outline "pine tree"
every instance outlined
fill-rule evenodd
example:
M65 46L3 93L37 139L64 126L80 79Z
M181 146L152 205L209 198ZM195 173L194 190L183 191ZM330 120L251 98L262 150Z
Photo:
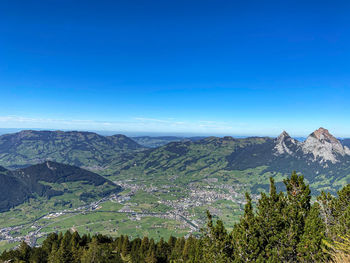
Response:
M196 262L196 257L197 241L191 234L186 240L183 251L182 256L184 262Z
M335 202L336 200L330 193L326 194L326 193L322 191L320 196L318 196L317 200L320 206L320 215L325 225L325 233L326 237L330 237L332 236L333 228L336 223L335 212Z
M182 258L182 254L185 243L185 239L182 237L176 240L175 246L172 251L171 254L170 259L173 260L178 260Z
M124 257L130 253L131 248L128 236L125 236L123 240L122 246L121 249L121 255Z
M48 257L48 263L60 263L58 256L58 242L54 242L52 245L51 251Z
M70 243L71 253L72 258L71 262L75 263L79 263L80 262L81 252L79 243L80 241L80 237L78 233L79 232L74 232L72 235Z
M155 250L150 250L150 251L146 258L145 257L145 262L148 263L157 263L157 259Z
M51 252L52 250L53 243L56 243L56 246L58 246L58 235L55 233L51 233L53 234L48 235L48 237L43 241L42 248L48 256Z
M291 176L291 177L284 180L287 190L286 202L286 206L284 210L283 215L286 219L286 230L284 233L283 246L280 252L280 260L283 262L297 262L298 256L297 248L304 231L305 223L306 218L310 210L311 190L310 192L309 186L305 184L303 176L298 176L296 172L294 171Z
M257 261L260 256L262 248L261 245L261 235L260 235L256 219L253 211L252 200L249 194L246 193L246 203L245 207L244 214L239 223L240 224L236 224L232 232L232 237L234 258L235 262L252 262Z
M322 242L325 237L325 226L321 218L320 213L320 207L318 203L315 203L312 207L306 219L305 223L304 232L298 245L298 258L300 262L326 262L326 256L322 248Z
M148 263L157 263L156 251L156 247L153 237L151 240L150 238L149 246L149 250L148 248L147 254L145 258L145 262Z
M21 260L25 262L28 262L30 257L31 252L31 248L30 247L26 242L22 241L18 249L19 254L18 257Z
M170 236L168 240L168 242L167 242L171 249L173 249L175 247L176 241L177 240L176 237L172 236Z
M102 250L100 248L96 237L93 237L90 243L89 244L89 248L83 252L83 254L81 258L81 263L98 263L103 262Z
M31 254L29 262L38 263L46 263L48 260L48 256L46 252L44 251L42 247L36 247L38 248L33 248Z
M163 238L162 237L158 243L157 242L156 248L156 252L157 262L160 263L165 263L167 262L168 252L168 245L165 243Z
M336 219L336 223L337 223L334 229L334 231L336 235L344 235L344 233L350 233L350 184L348 184L348 185L338 192L338 197L335 202L335 207L334 216Z
M141 244L142 242L140 238L135 238L131 243L131 249L130 253L132 262L141 262L143 258L142 257L141 248Z
M285 224L285 220L282 215L285 205L285 201L283 193L277 194L276 187L273 178L270 178L270 194L269 196L264 193L261 194L261 197L258 202L257 209L256 222L260 237L260 242L261 250L259 256L258 255L259 260L277 260L279 257L279 253L281 241Z
M62 238L60 243L59 248L56 255L58 260L62 263L67 263L71 262L72 257L71 246L71 240L72 236L70 232L68 231L67 231Z
M148 237L144 237L141 242L140 253L140 255L141 259L145 259L147 257L147 253L149 249L149 241Z

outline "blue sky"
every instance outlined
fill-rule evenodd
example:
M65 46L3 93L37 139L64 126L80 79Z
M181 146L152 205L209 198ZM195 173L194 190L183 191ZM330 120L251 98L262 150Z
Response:
M350 106L350 2L346 1L172 1L24 1L1 1L0 14L0 87L1 93L0 128L35 128L178 133L242 135L278 135L283 129L295 136L307 135L322 125L338 136L350 136Z

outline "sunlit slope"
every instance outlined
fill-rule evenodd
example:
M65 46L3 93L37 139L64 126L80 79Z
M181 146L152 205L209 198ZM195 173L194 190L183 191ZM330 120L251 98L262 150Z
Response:
M123 135L105 136L90 132L81 132L73 131L69 132L57 131L37 131L27 130L18 133L8 134L0 136L0 165L9 168L19 168L28 166L34 164L40 163L47 160L83 167L93 170L101 170L109 163L110 159L122 153L135 151L144 148L131 139Z
M121 188L103 177L95 173L76 167L49 161L44 163L35 165L25 168L12 171L3 170L0 174L0 211L5 211L30 199L43 201L52 199L54 197L61 197L61 201L65 201L65 205L69 206L83 204L88 201L101 198L112 193L118 193ZM62 197L67 194L71 197Z
M163 183L170 182L181 185L207 178L217 178L222 181L247 183L253 189L268 188L268 176L276 177L278 183L284 176L295 170L302 173L310 184L315 194L323 189L330 191L338 189L349 181L350 167L350 158L346 156L339 156L339 161L334 163L316 158L310 153L302 151L301 145L294 148L292 154L277 152L277 145L282 142L277 139L265 137L255 137L243 139L235 139L231 137L209 137L198 141L174 142L158 148L138 153L128 161L131 156L120 158L116 158L110 167L114 171L114 175L119 178L133 178L140 180L153 181L153 183Z

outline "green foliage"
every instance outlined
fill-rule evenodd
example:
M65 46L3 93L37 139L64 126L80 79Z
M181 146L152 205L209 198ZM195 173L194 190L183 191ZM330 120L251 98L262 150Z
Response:
M240 262L320 262L329 260L329 253L324 247L324 243L335 253L342 253L343 256L349 253L349 237L345 235L337 235L338 231L348 231L348 215L340 211L349 209L349 186L338 192L338 198L323 194L319 197L319 201L312 204L310 190L303 177L293 172L290 178L284 181L287 190L286 193L277 192L274 180L270 179L270 194L262 193L255 210L250 196L247 192L244 214L231 232L227 231L221 220L214 220L211 214L207 212L207 225L200 237L191 236L178 238L171 236L167 242L161 238L158 242L147 237L131 239L127 236L120 236L114 239L100 234L92 237L85 235L81 236L77 233L53 234L49 235L40 247L30 248L24 241L17 249L3 252L0 257L0 261L12 260L16 262L78 262L82 263L93 262L129 262L136 263L140 262L161 263L188 262L186 263L215 262L219 263Z
M277 193L273 179L270 180L270 195L262 194L257 206L257 212L253 213L252 203L248 194L244 215L239 224L236 225L232 233L233 249L235 256L234 262L318 262L324 259L325 255L322 249L322 239L324 238L325 226L320 215L320 210L318 204L311 205L310 189L304 182L303 177L293 172L290 178L284 181L287 190L287 194Z
M107 179L93 172L73 166L47 161L44 163L30 166L26 168L10 171L6 171L0 172L0 212L8 210L12 207L26 201L30 198L37 198L41 197L47 199L70 192L76 194L81 193L77 198L84 202L98 199L112 193L121 192L121 187L117 186Z
M39 161L51 160L62 163L83 167L87 167L91 169L100 169L106 165L111 159L121 154L130 152L144 148L124 135L104 136L89 132L81 132L73 131L69 132L57 131L40 131L26 130L18 133L8 134L0 136L0 165L10 168L19 168L38 163Z
M212 137L195 141L172 142L157 148L138 152L133 155L125 155L113 159L109 164L108 171L117 178L128 179L132 178L142 183L147 182L156 182L167 184L170 180L173 185L184 187L190 182L205 180L208 176L218 178L221 182L246 184L249 192L258 194L261 190L268 191L268 179L271 175L276 181L277 188L281 190L283 186L282 178L289 175L290 171L296 169L304 175L314 196L318 195L324 188L333 194L349 182L350 167L347 160L334 164L328 162L326 167L317 162L309 161L310 156L304 155L301 150L292 155L274 155L276 143L274 139L256 137L240 139L229 137L220 138Z
M339 263L346 263L350 262L350 234L349 234L341 236L337 236L336 240L334 240L328 241L324 240L325 246L326 244L326 249L325 251L331 256L332 260L332 262Z
M350 184L345 186L342 190L338 191L338 197L334 197L329 194L323 193L318 197L318 201L320 205L320 209L323 220L326 226L326 236L330 239L335 239L339 235L344 235L344 233L350 233Z

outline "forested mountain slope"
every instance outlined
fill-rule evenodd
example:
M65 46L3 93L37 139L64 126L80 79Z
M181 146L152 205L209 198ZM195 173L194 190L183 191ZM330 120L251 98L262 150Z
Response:
M126 177L131 176L135 178L147 178L162 180L169 180L180 184L213 177L229 181L235 179L242 182L251 184L253 189L268 188L268 176L276 177L276 182L281 182L281 176L285 176L291 171L296 170L305 176L315 194L322 190L335 191L350 181L350 151L348 147L344 146L325 129L321 128L311 134L303 143L291 138L285 131L276 139L265 137L254 137L242 139L235 139L231 137L210 137L197 141L173 142L161 147L144 151L136 154L134 158L115 159L110 166L116 176Z
M122 153L135 151L144 148L137 143L124 135L102 136L98 134L90 132L84 132L72 131L68 132L58 131L40 131L27 130L16 133L7 134L0 136L0 165L9 168L19 168L49 160L87 168L94 170L103 169L113 157Z
M13 171L6 170L2 168L0 172L0 212L6 211L13 207L22 203L31 198L43 197L49 199L54 196L59 196L67 193L71 193L78 199L84 200L90 197L95 198L102 197L113 192L120 192L121 188L110 181L99 175L89 171L76 167L49 161L44 162L44 163ZM78 182L78 185L73 184ZM84 191L79 190L84 189Z

